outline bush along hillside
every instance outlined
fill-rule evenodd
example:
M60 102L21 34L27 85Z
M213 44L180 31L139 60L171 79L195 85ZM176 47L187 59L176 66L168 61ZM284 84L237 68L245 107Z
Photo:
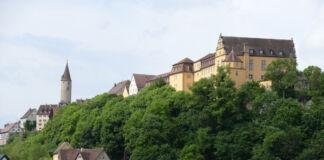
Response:
M310 66L302 72L296 71L296 62L292 60L277 60L267 68L266 78L274 83L272 91L267 90L254 81L245 82L239 89L234 89L234 82L228 77L228 68L219 68L216 76L198 81L191 86L192 93L176 91L160 79L136 95L125 98L120 96L105 94L99 95L80 104L74 103L60 109L53 119L49 121L40 133L27 133L25 137L15 136L5 147L1 149L0 153L5 153L13 160L23 160L50 159L53 152L59 144L68 140L74 148L95 148L104 147L111 159L116 160L128 159L135 160L222 160L230 159L243 160L249 159L254 160L287 160L324 159L324 74L318 67ZM294 90L300 76L306 77L310 82L310 89Z

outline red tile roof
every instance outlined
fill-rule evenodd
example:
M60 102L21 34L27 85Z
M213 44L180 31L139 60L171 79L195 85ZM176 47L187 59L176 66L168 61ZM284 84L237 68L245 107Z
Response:
M65 142L61 144L53 153L54 154L56 154L60 151L64 149L68 149L72 147L70 146L69 142Z
M128 80L124 80L126 81L122 81L114 85L113 88L110 89L108 93L111 94L123 94L123 92L125 88L125 86L127 90L130 84L130 81Z
M60 150L60 160L75 160L80 153L84 159L85 160L96 160L96 158L101 154L99 153L105 152L103 148L99 148L101 149L66 149Z
M155 77L155 75L151 75L139 74L133 74L136 84L136 85L138 89L139 90L145 87L146 83L149 79L151 79Z
M5 128L0 131L0 133L6 133L10 131L17 123L13 123L6 125Z
M230 53L225 57L224 62L242 62L236 55L233 49L232 49Z

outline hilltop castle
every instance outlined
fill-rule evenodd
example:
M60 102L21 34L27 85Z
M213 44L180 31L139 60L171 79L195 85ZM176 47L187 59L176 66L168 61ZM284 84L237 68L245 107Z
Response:
M230 70L230 77L235 83L235 87L239 88L244 82L253 80L258 81L268 89L271 85L271 81L264 81L264 76L267 65L271 63L274 60L280 58L296 58L296 54L293 39L271 39L259 38L239 37L223 36L220 33L217 46L216 51L208 54L196 61L186 58L173 65L170 72L155 76L140 74L133 74L130 83L119 83L112 88L108 93L113 94L120 94L126 97L137 93L143 88L143 84L148 85L152 83L156 79L161 77L171 86L175 88L178 91L185 91L190 92L190 87L195 82L203 78L207 78L217 74L217 68L221 66L229 66ZM119 88L119 92L116 92L115 86Z

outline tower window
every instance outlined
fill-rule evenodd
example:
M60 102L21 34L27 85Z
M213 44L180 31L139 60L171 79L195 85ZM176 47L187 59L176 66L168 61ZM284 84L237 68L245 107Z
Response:
M249 61L249 70L253 70L253 60L251 58Z
M254 53L254 49L250 49L249 52L252 56Z
M252 80L253 80L253 75L251 74L249 74L249 79Z
M239 73L238 72L237 70L235 73L235 74L237 77Z
M191 75L189 73L187 76L187 79L190 79L191 77Z

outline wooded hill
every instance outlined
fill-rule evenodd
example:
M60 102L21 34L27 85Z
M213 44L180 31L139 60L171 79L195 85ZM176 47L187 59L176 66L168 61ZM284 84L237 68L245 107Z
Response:
M52 153L61 142L69 141L74 148L95 148L104 147L111 159L116 160L124 159L124 156L133 160L214 160L239 159L264 160L271 159L282 160L295 159L299 160L324 159L324 74L318 67L310 66L302 72L296 71L296 60L284 60L280 59L269 65L265 77L273 82L272 91L268 91L261 87L258 82L253 81L247 82L238 89L234 89L234 83L228 76L228 70L220 67L217 75L207 79L202 79L191 86L192 93L176 92L171 86L165 86L165 82L161 78L136 95L125 98L121 96L105 94L99 95L80 104L74 103L60 109L53 119L49 121L40 133L27 133L25 137L11 136L6 146L0 152L6 154L13 160L21 160L26 159L30 160L50 158ZM304 75L310 82L310 88L296 91L294 87L298 84L298 76ZM311 106L307 102L312 102Z

